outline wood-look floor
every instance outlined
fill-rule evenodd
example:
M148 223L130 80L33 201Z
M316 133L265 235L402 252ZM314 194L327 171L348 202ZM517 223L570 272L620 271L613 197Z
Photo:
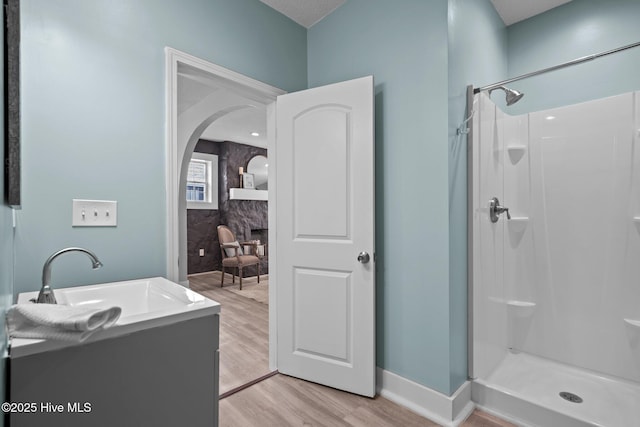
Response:
M228 397L220 401L220 427L277 427L291 426L394 427L435 427L439 425L405 408L379 396L371 399L340 391L327 387L279 374ZM462 427L516 427L511 424L483 412L476 410L462 425Z
M249 299L227 290L231 282L231 274L225 280L225 287L220 288L220 272L214 272L209 274L189 276L190 288L195 291L221 304L220 327L220 394L224 393L269 373L268 356L268 305ZM243 282L251 282L255 278L246 278Z
M377 427L431 427L437 424L407 409L379 396L373 399L362 397L284 375L279 374L220 400L220 427L348 426ZM220 394L268 373L268 306L219 287L220 273L189 276L191 289L222 303L220 329ZM516 427L511 424L477 410L462 425L462 427Z

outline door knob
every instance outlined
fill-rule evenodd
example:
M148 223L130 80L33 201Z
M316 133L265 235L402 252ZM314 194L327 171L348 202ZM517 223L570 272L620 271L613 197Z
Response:
M357 258L358 261L364 264L368 263L370 260L370 256L367 252L363 251L364 252L360 252Z

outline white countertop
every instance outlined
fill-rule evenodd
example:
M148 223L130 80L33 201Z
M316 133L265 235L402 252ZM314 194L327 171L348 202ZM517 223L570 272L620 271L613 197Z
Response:
M93 285L54 289L55 296L59 304L100 308L121 307L122 313L115 325L107 329L96 332L85 341L81 343L54 340L11 338L9 345L9 354L11 358L20 357L38 353L115 337L147 329L168 325L187 320L220 313L220 304L182 286L161 277L134 280ZM30 300L37 297L38 291L18 294L17 304L33 304Z

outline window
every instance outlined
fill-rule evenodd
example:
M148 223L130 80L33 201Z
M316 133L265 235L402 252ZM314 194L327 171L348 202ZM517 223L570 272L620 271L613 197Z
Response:
M218 209L218 185L217 181L218 171L218 156L209 154L198 153L194 152L190 161L187 174L186 193L187 209Z

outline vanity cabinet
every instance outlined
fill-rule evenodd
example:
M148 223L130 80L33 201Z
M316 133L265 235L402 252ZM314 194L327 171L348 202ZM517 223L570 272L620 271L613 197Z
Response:
M119 336L43 352L9 358L9 384L7 402L34 403L32 413L10 413L9 418L11 427L115 427L140 426L171 427L180 426L209 427L218 425L219 314L209 314L204 316L146 329Z

